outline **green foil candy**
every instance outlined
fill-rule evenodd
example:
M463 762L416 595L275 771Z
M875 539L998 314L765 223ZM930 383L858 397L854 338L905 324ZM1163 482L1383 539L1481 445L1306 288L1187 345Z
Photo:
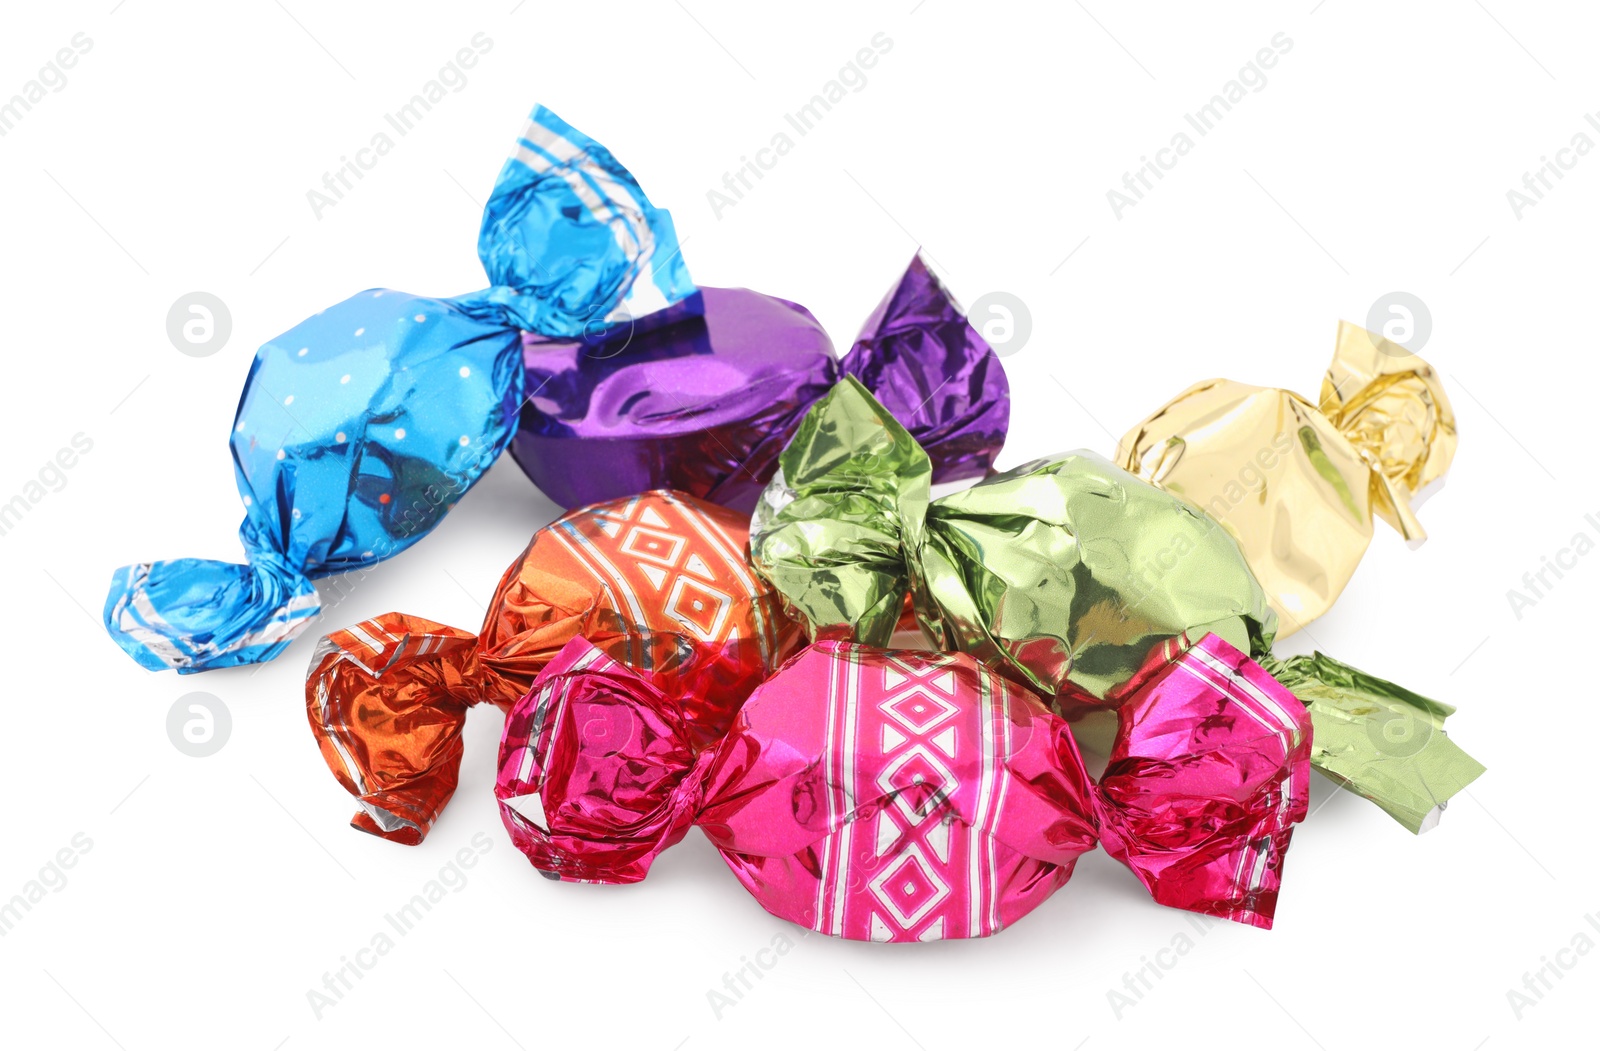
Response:
M1088 708L1115 708L1151 672L1210 631L1251 654L1309 706L1314 724L1314 764L1351 790L1372 800L1414 832L1428 827L1446 801L1484 769L1445 737L1441 722L1453 709L1320 655L1278 661L1269 654L1277 620L1234 539L1205 513L1088 451L1037 460L940 499L930 501L930 460L910 435L854 378L845 378L806 415L755 511L751 535L752 561L814 638L846 638L880 647L889 643L908 591L923 630L938 648L969 652L1073 714Z

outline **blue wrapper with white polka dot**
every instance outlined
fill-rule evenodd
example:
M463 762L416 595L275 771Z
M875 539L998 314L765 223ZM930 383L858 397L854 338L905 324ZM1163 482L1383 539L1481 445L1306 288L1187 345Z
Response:
M320 606L311 579L375 564L404 550L427 534L505 449L515 431L523 384L520 331L478 321L451 301L372 289L327 309L259 348L231 434L237 482L246 512L240 534L250 565L188 559L134 565L119 571L107 602L106 621L118 643L145 667L195 670L264 661L283 648Z
M606 149L540 106L529 118L486 206L478 250L493 287L466 296L442 299L372 288L329 308L259 348L241 397L230 441L246 517L240 530L248 564L189 558L133 564L115 572L103 616L112 639L144 667L188 672L267 661L279 653L321 610L313 578L368 567L399 553L423 538L505 450L515 432L523 396L522 330L560 338L604 338L641 317L678 316L698 309L700 298L681 259L669 213L652 206L634 179Z

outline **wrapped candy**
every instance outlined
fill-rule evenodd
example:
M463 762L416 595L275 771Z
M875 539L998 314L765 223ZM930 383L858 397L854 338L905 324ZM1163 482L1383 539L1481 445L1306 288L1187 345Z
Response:
M280 652L320 609L312 578L371 566L408 548L428 533L510 442L524 396L521 331L573 338L645 317L694 312L700 300L681 260L670 215L652 206L634 179L604 148L541 107L533 112L485 207L478 251L493 287L459 298L422 297L386 289L364 291L313 316L259 348L241 397L231 440L237 484L246 510L240 533L249 564L188 558L131 565L116 572L103 612L111 637L142 666L189 672L268 660Z
M1278 661L1270 655L1277 619L1234 538L1186 501L1146 483L1093 453L1079 452L1031 462L937 500L929 500L929 461L914 439L857 383L847 377L803 419L755 513L751 531L751 559L813 638L845 638L877 646L888 641L909 590L920 625L937 649L967 652L1051 700L1063 714L1118 707L1137 692L1152 672L1208 632L1249 654L1292 688L1310 710L1315 729L1312 763L1354 791L1372 799L1413 832L1431 825L1447 800L1484 770L1445 736L1441 723L1453 709L1320 655Z
M1067 881L1077 858L1100 841L1142 881L1159 903L1270 928L1292 827L1307 814L1310 726L1303 706L1243 654L1212 634L1153 674L1121 710L1116 750L1099 786L1091 781L1067 725L1036 697L967 656L878 649L834 640L806 648L752 694L725 740L697 756L686 738L687 713L652 681L576 638L548 667L507 718L496 788L503 819L516 844L542 873L565 880L626 884L644 878L653 859L697 822L743 885L773 914L819 932L859 940L908 942L992 935L1029 912Z
M360 801L354 827L402 843L420 842L456 788L467 707L487 702L506 710L526 692L540 671L575 637L645 673L682 711L684 747L696 748L722 737L744 699L799 643L797 627L782 614L777 598L746 564L746 524L737 513L680 494L658 491L573 511L535 533L527 549L503 576L477 636L421 618L389 613L323 638L305 681L308 718L324 758L342 785Z
M1374 512L1414 544L1426 538L1412 508L1422 489L1441 479L1453 457L1457 441L1454 413L1434 368L1405 348L1347 322L1340 322L1334 356L1315 404L1289 391L1252 386L1224 379L1196 383L1129 431L1120 446L1123 468L1205 510L1235 538L1288 635L1327 611L1348 582L1372 537Z
M999 358L977 333L919 254L872 314L851 350L838 362L826 333L807 310L796 304L745 289L702 288L702 315L645 332L622 331L603 341L559 342L530 335L525 338L528 398L511 452L538 487L557 503L571 506L655 488L672 488L748 512L776 466L776 458L806 411L844 373L859 378L924 445L934 462L935 481L979 477L989 469L1006 436L1010 394Z
M633 177L606 149L540 106L531 116L485 207L478 251L493 287L457 298L420 297L385 289L367 290L320 313L259 348L241 398L231 438L248 564L189 558L134 564L116 571L103 612L112 639L145 668L191 672L271 660L317 615L321 605L312 579L369 567L401 552L429 533L517 436L516 459L550 496L568 508L665 486L748 510L800 415L844 370L863 377L932 449L946 476L983 474L1005 438L1010 401L1000 361L918 257L841 364L814 318L797 305L744 289L696 289L681 258L670 214L651 205Z

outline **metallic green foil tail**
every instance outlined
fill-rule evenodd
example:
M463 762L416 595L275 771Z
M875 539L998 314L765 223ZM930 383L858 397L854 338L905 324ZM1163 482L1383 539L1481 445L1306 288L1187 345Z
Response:
M1313 719L1313 765L1351 791L1374 802L1413 833L1424 831L1436 823L1448 800L1482 774L1485 768L1448 738L1442 724L1455 709L1319 653L1279 660L1268 655L1256 659L1308 707Z
M869 645L887 646L911 585L911 563L929 498L932 463L916 441L854 378L846 376L805 417L780 459L778 472L763 494L752 519L751 559L784 598L787 610L803 622L812 638L846 638Z

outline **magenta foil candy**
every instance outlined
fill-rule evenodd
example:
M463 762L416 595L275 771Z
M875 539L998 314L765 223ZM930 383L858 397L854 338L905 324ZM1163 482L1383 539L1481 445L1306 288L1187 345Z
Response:
M644 878L653 859L697 822L745 887L771 913L822 933L858 940L907 942L992 935L1026 914L1067 881L1077 858L1101 841L1163 904L1270 928L1292 826L1306 816L1311 728L1304 707L1246 656L1211 634L1155 674L1120 710L1115 752L1098 786L1090 778L1066 723L1037 698L964 655L885 650L842 642L820 642L801 652L751 695L726 739L697 756L689 746L682 710L648 680L576 638L512 710L502 743L496 794L513 840L542 873L565 880L626 884Z
M1006 440L1010 391L998 356L967 322L960 308L918 255L870 317L851 351L838 361L827 333L803 306L746 289L702 288L703 315L612 333L600 340L562 343L529 333L524 336L525 402L511 454L536 485L554 501L568 508L659 488L668 488L749 512L805 412L830 389L842 372L858 377L930 453L936 481L983 476Z

